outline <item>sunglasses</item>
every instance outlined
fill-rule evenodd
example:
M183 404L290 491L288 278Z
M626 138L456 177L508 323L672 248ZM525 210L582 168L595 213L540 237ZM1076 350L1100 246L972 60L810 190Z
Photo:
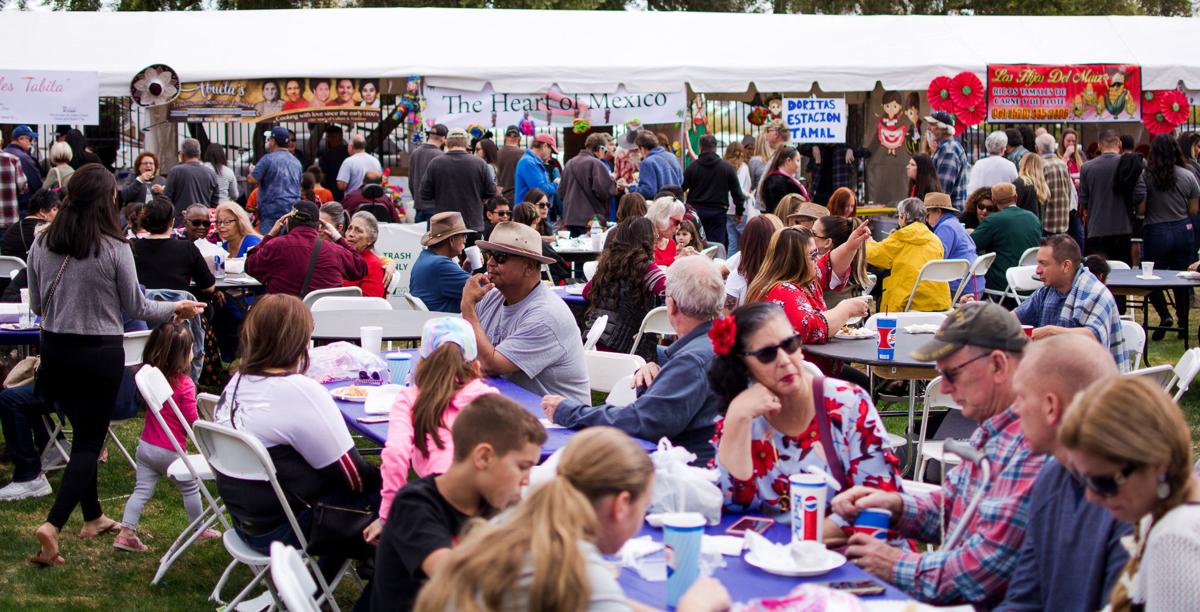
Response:
M1090 476L1079 473L1073 469L1068 470L1072 477L1080 484L1100 497L1111 498L1118 494L1120 488L1139 467L1129 463L1116 474L1101 476Z
M548 208L548 203L538 203L537 205L539 209L544 209Z
M206 220L188 220L187 223L193 227L205 227L209 225L209 222Z
M778 356L778 352L781 348L788 355L794 354L802 345L802 340L800 334L796 334L779 343L756 350L742 353L742 356L753 357L763 364L768 365L774 362Z
M958 366L944 370L937 369L938 373L946 383L955 384L957 378L962 371L969 365L974 362L990 356L992 354L990 353L984 353L963 363Z
M504 211L494 211L494 215L501 217L509 217L511 214L511 212L506 210Z
M497 264L504 264L511 256L510 254L502 252L494 251L486 251L487 256Z

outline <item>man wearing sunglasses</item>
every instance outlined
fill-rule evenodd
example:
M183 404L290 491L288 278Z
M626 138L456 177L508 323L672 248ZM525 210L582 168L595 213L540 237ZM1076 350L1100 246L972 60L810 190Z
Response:
M1031 491L1033 503L1017 567L1000 610L1053 610L1065 612L1085 612L1103 608L1129 556L1119 541L1133 530L1131 525L1118 521L1102 506L1086 501L1086 486L1099 495L1117 490L1110 476L1085 484L1074 478L1056 434L1074 397L1094 382L1117 376L1119 372L1107 353L1093 338L1081 335L1059 335L1032 343L1026 350L1013 379L1018 399L1012 408L1018 415L1028 445L1033 452L1047 457Z
M991 466L991 480L983 483L981 467L966 461L946 472L942 489L926 494L892 493L856 485L833 499L833 510L851 522L862 508L882 508L892 511L892 528L902 537L929 542L940 542L943 511L946 515L945 534L954 531L963 519L968 504L983 490L981 503L966 523L965 536L954 548L922 553L899 550L862 533L851 536L846 556L862 568L890 582L919 600L940 605L967 603L987 608L1001 601L1013 574L1025 534L1032 500L1031 489L1045 458L1031 454L1013 407L1016 398L1012 378L1027 340L1018 322L1007 310L993 303L974 302L964 305L948 317L931 341L912 353L918 361L935 361L944 389L962 409L962 416L979 423L968 443L983 453Z
M512 210L511 204L503 195L497 195L486 202L485 207L485 224L482 239L486 240L489 238L494 227L500 223L511 220Z

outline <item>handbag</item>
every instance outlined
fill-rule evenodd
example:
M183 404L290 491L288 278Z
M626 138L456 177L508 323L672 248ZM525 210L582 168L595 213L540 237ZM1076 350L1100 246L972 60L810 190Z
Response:
M40 365L40 357L36 356L31 356L23 359L14 366L8 373L3 382L3 388L8 389L33 384L35 381L37 371Z
M376 513L372 508L362 509L350 508L319 502L310 506L312 513L312 521L307 538L308 545L306 552L311 555L320 556L328 555L335 558L352 559L364 559L374 556L374 546L364 541L363 532L376 519Z
M813 397L815 418L817 422L819 438L825 455L830 474L839 484L844 492L853 484L847 481L844 467L841 458L837 453L832 441L832 437L828 415L824 408L824 377L813 377Z

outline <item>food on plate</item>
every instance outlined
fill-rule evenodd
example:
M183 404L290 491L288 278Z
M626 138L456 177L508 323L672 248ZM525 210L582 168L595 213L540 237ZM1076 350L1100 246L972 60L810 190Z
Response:
M339 394L347 398L366 398L368 394L369 390L363 387L355 385L349 385L351 386L344 387L338 390Z

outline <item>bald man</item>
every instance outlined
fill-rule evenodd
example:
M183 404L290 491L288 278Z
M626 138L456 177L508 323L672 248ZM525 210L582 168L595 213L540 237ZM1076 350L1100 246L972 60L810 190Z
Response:
M999 610L1028 610L1089 611L1103 608L1128 556L1119 539L1132 531L1130 525L1116 521L1103 507L1087 502L1085 489L1072 476L1057 437L1058 428L1074 397L1094 382L1120 375L1110 353L1091 335L1062 334L1036 341L1028 346L1013 378L1017 396L1013 406L1031 451L1048 456L1031 491L1032 505L1017 568Z

